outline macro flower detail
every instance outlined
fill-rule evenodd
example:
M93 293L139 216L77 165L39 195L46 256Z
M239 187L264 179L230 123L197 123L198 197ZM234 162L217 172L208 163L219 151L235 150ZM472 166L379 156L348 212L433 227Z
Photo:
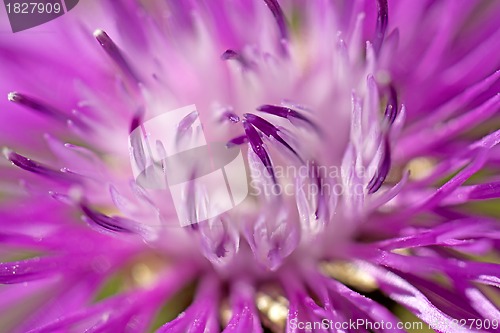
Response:
M364 0L354 1L302 0L110 0L83 2L64 15L39 27L11 34L1 13L0 58L0 145L2 150L0 185L0 332L383 332L497 332L500 319L498 292L500 285L498 203L500 195L498 164L500 135L499 100L500 4L495 1L421 0ZM211 155L231 151L233 160L215 163Z

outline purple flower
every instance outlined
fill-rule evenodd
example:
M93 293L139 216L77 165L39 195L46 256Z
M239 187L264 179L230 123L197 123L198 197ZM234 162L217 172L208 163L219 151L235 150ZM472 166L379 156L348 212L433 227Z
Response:
M495 1L390 1L262 0L176 1L107 0L81 3L68 14L30 31L0 34L0 94L9 97L0 102L0 141L5 159L0 164L0 259L0 327L8 332L400 332L430 327L439 332L497 332L499 327L498 290L500 286L498 204L500 195L499 104L500 3ZM168 142L178 149L193 143L202 130L208 142L222 142L243 152L246 164L232 189L248 188L248 197L234 208L210 217L207 212L225 202L213 188L196 181L209 162L199 154L192 163L167 164L165 141L149 146L130 134L168 112L194 104L198 113L190 113L176 124L175 132L160 128L175 139ZM134 175L137 167L150 182L172 187L171 166L189 177L179 199L166 189L149 188ZM190 221L189 226L179 226L180 214ZM3 16L1 30L9 31ZM144 139L153 135L144 129Z

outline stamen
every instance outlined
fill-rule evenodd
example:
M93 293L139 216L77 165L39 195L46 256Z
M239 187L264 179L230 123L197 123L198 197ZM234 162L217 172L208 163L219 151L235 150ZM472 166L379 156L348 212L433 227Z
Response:
M224 60L234 60L238 62L245 68L251 67L249 62L239 53L231 49L227 49L221 56L221 59Z
M200 202L195 183L196 178L197 178L196 174L196 170L191 170L191 174L189 182L186 188L186 198L184 202L185 208L187 211L187 220L188 228L191 228L191 230L198 231L199 229L199 224L204 221L199 221L198 216L198 207Z
M85 215L89 218L97 225L107 230L115 232L126 233L132 233L133 231L128 228L124 226L116 219L103 214L93 210L85 204L81 203L80 207Z
M221 55L221 59L224 60L232 60L236 61L240 64L243 69L256 68L257 64L254 62L243 56L242 54L230 49L228 49Z
M177 132L176 141L179 142L179 141L186 133L191 127L198 118L198 113L197 111L193 111L187 115L180 121L178 125Z
M73 203L72 199L67 195L52 191L48 191L49 195L54 199L64 204L68 205L72 205Z
M303 159L299 155L278 133L280 130L266 120L260 117L249 113L243 115L250 123L261 131L268 137L272 136L279 142L292 152L302 163L304 163Z
M276 183L276 180L271 161L269 156L264 146L264 144L256 129L250 124L244 120L243 125L245 132L253 151L254 151L261 161L270 175L271 175L274 183Z
M8 94L8 100L28 108L45 116L47 116L63 123L66 124L68 120L82 128L88 129L88 126L78 118L73 117L70 115L66 115L63 111L41 101L26 95L16 92L12 92Z
M316 164L316 161L312 160L312 162L308 161L307 165L307 174L301 173L295 176L295 188L297 189L295 195L295 200L299 215L304 238L312 239L325 229L323 228L328 224L336 206L336 202L332 195L331 187L322 171L323 168Z
M62 172L52 169L28 158L16 153L8 148L4 148L2 151L3 155L15 165L22 169L54 180L73 183L76 182L81 182L76 175Z
M130 145L132 149L132 156L137 168L142 171L146 170L146 166L150 160L150 158L151 154L148 155L144 146L143 141L139 135L131 135L130 138Z
M181 143L185 142L185 140L190 140L192 136L196 136L195 132L196 126L193 126L200 116L196 110L188 114L182 119L180 121L177 126L175 137L175 141L178 148L180 149Z
M142 122L144 115L144 109L142 108L140 108L135 114L133 118L132 119L130 127L130 132L131 132L138 127L139 127Z
M229 49L228 49L221 55L221 59L225 60L234 59L239 60L241 59L241 55L236 52L236 51Z
M321 132L319 128L316 124L306 117L298 112L287 107L282 106L268 105L262 105L257 108L257 110L266 113L271 114L287 119L292 122L292 118L298 119L305 122L319 132Z
M288 33L286 19L281 7L280 6L277 0L264 0L264 1L271 11L277 23L279 29L280 35L280 43L281 49L283 53L286 53L286 49L284 44L282 43L288 40Z
M313 161L311 170L310 171L310 176L314 178L319 193L317 197L315 216L316 220L318 220L320 216L320 210L323 214L326 205L322 190L324 183L322 176L320 173L321 171L317 164Z
M388 120L390 126L393 124L397 116L398 112L398 105L397 94L395 89L393 85L389 85L389 94L387 104L384 115L386 120Z
M225 120L228 120L233 123L237 123L240 121L240 117L236 114L233 112L228 110L223 113L220 118L221 122Z
M367 186L368 192L370 194L374 193L380 188L387 176L389 172L391 165L391 157L389 139L385 136L384 143L384 149L382 153L383 155L379 163L377 171Z
M230 262L236 253L238 253L239 245L239 236L238 231L234 226L229 224L222 215L218 217L198 224L199 226L199 231L201 250L204 256L215 265L223 266Z
M69 118L60 111L53 107L35 99L17 92L12 92L8 94L8 100L12 102L17 103L23 106L31 109L42 114L56 119L60 121L67 122L65 121Z
M248 143L248 138L246 134L239 136L234 138L227 142L226 147L229 148L246 143L247 141Z
M137 76L134 72L129 64L125 59L121 51L109 36L102 30L99 29L94 32L94 36L103 48L108 55L127 76L134 82L138 84L140 81Z
M374 41L374 50L377 55L380 51L386 31L388 23L388 4L387 0L377 0L377 7L378 11L377 15L376 34Z
M225 257L227 252L228 252L225 248L225 244L227 240L227 236L224 236L224 237L217 246L215 252L215 253L218 258L222 258Z

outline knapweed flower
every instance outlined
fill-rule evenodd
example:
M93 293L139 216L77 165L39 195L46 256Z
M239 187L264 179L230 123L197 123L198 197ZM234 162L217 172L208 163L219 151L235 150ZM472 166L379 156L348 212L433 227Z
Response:
M113 0L81 2L72 12L39 27L12 35L3 15L0 48L0 140L5 158L1 164L0 327L6 332L402 332L430 327L438 332L498 332L499 236L497 199L500 195L499 106L500 1L276 0ZM201 131L207 142L221 142L240 152L244 162L224 189L248 189L246 199L212 217L206 212L225 203L218 192L198 180L210 162L204 155L167 164L167 145L183 151L183 145L192 146ZM197 109L176 122L173 130L155 128L173 140L153 140L147 123L190 104ZM187 176L179 192L172 192L172 167ZM133 170L146 171L141 182Z

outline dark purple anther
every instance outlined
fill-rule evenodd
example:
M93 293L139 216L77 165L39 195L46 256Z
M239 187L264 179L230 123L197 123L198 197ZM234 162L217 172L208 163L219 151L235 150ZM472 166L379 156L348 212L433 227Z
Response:
M188 220L187 223L189 228L194 231L199 231L199 224L197 223L201 223L204 221L199 221L198 218L196 191L195 182L197 177L196 174L196 170L191 170L191 174L189 183L187 187L187 191L185 203L185 208L187 211L187 216ZM186 221L183 222L186 223Z
M94 32L94 36L103 48L108 55L127 76L135 83L139 83L138 76L134 72L131 67L125 59L121 52L117 46L109 36L102 30L97 30Z
M231 49L227 49L221 56L221 60L232 60L236 61L245 69L251 68L255 67L255 63L250 61L244 57L244 56L237 52Z
M323 179L321 173L320 175L320 170L317 166L317 165L313 160L312 168L310 174L310 175L315 181L317 187L318 193L317 202L317 206L315 212L315 218L319 220L320 214L320 212L323 212L325 208L326 204L323 192Z
M58 120L64 122L68 121L68 117L63 114L63 112L53 107L35 99L20 93L13 92L8 94L8 100L12 102L16 103L31 109L44 115Z
M225 247L225 243L228 241L228 237L225 231L224 234L224 235L222 240L220 241L215 250L215 253L218 258L224 258L227 254L228 251L227 251Z
M248 143L248 139L247 135L243 134L243 135L236 137L232 139L227 142L226 147L229 148L246 143L247 141Z
M121 225L120 221L111 217L95 211L86 205L82 203L80 207L85 215L93 222L97 225L107 230L115 232L128 233L132 233L133 231Z
M188 130L192 128L193 125L198 118L198 112L196 111L192 111L192 112L185 116L179 123L177 128L176 139L176 143L179 144L179 143L184 136L188 133Z
M378 54L380 51L386 31L388 23L388 4L387 0L377 0L377 16L376 33L375 38L373 43L376 54Z
M185 116L179 123L178 127L178 131L183 132L187 131L194 123L198 118L198 112L196 111L192 111L192 112Z
M236 60L243 64L244 64L244 61L242 56L234 50L228 49L221 55L221 59L224 60Z
M130 144L132 148L132 152L134 160L137 166L140 170L145 170L147 162L148 162L148 156L145 149L143 142L141 138L142 133L138 135L131 135L130 138Z
M500 182L496 181L498 182L491 182L484 184L473 185L474 189L468 194L468 199L473 200L482 200L499 198L500 196Z
M243 56L236 52L236 51L229 49L228 49L221 55L221 59L224 60L234 60L240 63L240 65L244 67L248 67L248 65Z
M30 109L42 115L47 116L53 119L61 122L66 124L68 120L71 120L73 124L75 124L84 130L90 128L83 122L81 120L70 115L66 115L63 111L56 108L44 102L23 94L15 92L8 93L8 100L12 102L16 103Z
M144 109L142 108L140 108L134 115L131 122L130 128L130 132L131 132L135 129L141 125L143 119L144 113Z
M243 114L244 116L250 123L261 131L265 135L269 137L271 136L275 138L279 142L292 152L296 157L298 157L301 162L304 163L302 159L298 154L284 139L279 136L279 130L273 125L266 120L260 117L250 113Z
M233 112L231 111L225 111L221 116L221 121L228 120L233 123L238 123L240 120L239 116Z
M389 94L387 104L384 115L385 118L389 123L391 125L393 124L397 116L398 111L398 107L397 103L398 103L396 90L395 89L393 85L391 85L393 84L389 85Z
M258 112L259 111L277 116L288 119L293 118L298 119L303 121L312 127L317 131L320 132L319 127L313 122L303 115L298 112L287 107L271 105L262 105L257 108Z
M389 172L391 165L391 157L389 140L386 136L384 139L384 146L383 155L377 170L375 174L367 186L368 192L370 194L375 193L381 186L385 180Z
M277 23L279 29L280 35L280 47L284 54L285 52L286 54L286 49L283 43L283 41L287 41L288 39L288 33L286 19L282 9L279 4L277 0L264 0L264 1L271 11Z
M276 183L276 180L269 155L268 154L263 145L263 142L256 129L250 124L247 121L243 120L243 126L247 137L252 148L252 149L262 162L268 172L272 177L274 183Z
M20 168L25 170L48 178L56 181L60 181L70 183L76 183L80 181L75 175L70 173L57 171L50 168L30 159L25 157L10 150L4 147L3 153L7 159L11 161L15 165Z

